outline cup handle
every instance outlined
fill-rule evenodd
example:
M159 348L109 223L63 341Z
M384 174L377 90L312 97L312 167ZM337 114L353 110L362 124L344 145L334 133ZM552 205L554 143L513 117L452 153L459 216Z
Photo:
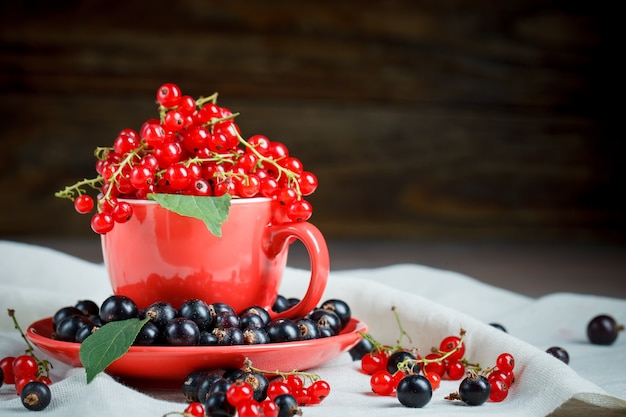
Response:
M317 227L308 222L295 222L270 226L267 252L270 256L274 256L281 252L290 241L295 238L301 241L309 254L311 272L308 289L298 304L281 313L270 312L271 319L280 318L292 318L303 317L316 308L324 292L328 278L330 267L329 253L325 239Z

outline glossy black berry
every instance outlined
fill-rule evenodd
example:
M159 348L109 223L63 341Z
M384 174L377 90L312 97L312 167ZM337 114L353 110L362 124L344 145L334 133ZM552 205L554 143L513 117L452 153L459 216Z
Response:
M240 345L244 345L244 340L243 333L240 328L233 327L228 328L214 328L212 332L217 338L218 342L218 345L223 346Z
M154 345L159 343L161 339L161 332L158 326L152 322L148 321L150 322L145 323L136 337L132 345L147 346Z
M238 328L240 327L240 319L238 315L231 311L221 311L215 315L214 320L214 327L221 328L229 328L233 327Z
M561 347L554 346L547 349L546 352L565 363L565 364L569 364L569 355L567 351Z
M341 320L338 315L333 312L333 311L321 309L318 308L311 312L307 317L317 323L320 328L327 327L331 329L336 336L341 330Z
M54 337L58 340L69 342L75 342L77 333L84 327L89 326L93 326L89 318L82 315L74 315L68 316L61 320L58 324L54 333Z
M259 306L253 306L246 309L240 313L240 316L243 320L243 317L250 314L258 316L262 321L263 322L263 326L266 326L271 320L271 318L268 311L263 308Z
M400 403L406 407L417 408L421 408L428 404L432 397L432 387L429 381L421 375L413 374L404 377L398 384L396 388L396 395Z
M74 341L78 343L82 343L85 339L96 331L96 330L100 327L95 324L91 322L85 326L81 327L76 333Z
M34 411L40 411L46 408L49 404L51 400L51 392L49 388L44 382L34 381L26 384L21 391L20 398L23 405L28 409Z
M300 331L298 327L295 322L289 319L276 319L271 321L266 328L266 330L271 342L285 342L296 341L300 339Z
M370 340L366 338L362 338L354 347L349 350L349 353L353 361L358 361L362 359L366 354L370 353L373 349L373 344Z
M613 317L603 314L595 317L588 323L587 330L587 335L589 340L592 344L603 345L610 345L614 343L618 336L619 331L624 329L623 325L618 325Z
M245 344L249 345L256 344L263 344L270 343L269 337L266 331L262 328L253 328L249 329L242 330L243 339Z
M178 311L170 304L163 301L159 301L152 304L143 311L143 316L149 318L150 322L154 323L159 329L163 329L168 322L172 320L178 316Z
M465 378L460 384L458 393L461 400L465 403L472 406L481 405L488 400L491 392L491 386L486 378L481 375L473 375Z
M106 324L108 322L124 320L138 317L138 309L133 300L125 296L119 295L114 295L105 300L100 307L100 311L99 315L102 322Z
M274 401L279 409L278 417L291 417L295 415L301 415L302 412L298 405L296 398L290 394L282 394L275 397Z
M203 404L205 408L205 415L213 417L234 417L236 414L236 408L229 403L226 399L226 395L225 391L223 392L218 392L211 394Z
M278 295L272 306L272 311L279 313L286 311L289 307L289 304L287 298L282 295Z
M90 300L81 300L76 303L75 308L81 311L83 315L90 317L97 316L99 315L99 307L94 301Z
M83 315L80 310L73 306L68 306L60 309L55 312L52 319L53 331L57 328L59 322L65 318L72 315Z
M320 308L324 310L328 310L333 312L340 318L341 324L341 329L345 328L345 327L349 322L351 318L351 310L349 306L345 301L337 299L331 299L322 303Z
M4 373L2 369L0 367L0 386L1 388L4 382Z
M198 388L200 383L204 380L209 377L210 374L209 371L194 371L187 375L182 384L182 392L187 402L195 402L199 401L198 394Z
M178 317L169 322L165 327L164 331L163 331L167 344L175 346L189 346L196 345L198 342L200 331L197 324L192 320L182 317Z
M319 328L316 322L310 319L304 318L296 321L296 325L298 326L300 333L300 340L310 340L315 339L319 337Z
M265 328L266 324L260 316L256 314L248 312L241 315L240 318L240 325L241 329L260 329Z
M196 324L200 330L206 330L213 327L213 316L209 307L204 301L197 299L191 299L184 302L178 309L178 316L184 318L191 320L196 323Z
M234 309L229 304L220 302L217 302L213 303L208 306L210 310L211 315L214 317L221 312L230 312L235 313Z
M206 402L212 392L213 386L216 382L224 380L222 376L215 372L210 372L206 377L198 382L197 393L198 401L203 403ZM226 392L227 387L226 385L223 392Z
M216 335L215 335L210 331L201 331L199 337L198 341L198 345L203 346L214 346L218 345L218 339Z
M263 374L256 372L245 372L240 379L241 379L246 383L251 386L254 392L253 397L256 401L261 402L267 397L267 393L269 385L269 381Z
M399 350L392 353L389 357L387 363L387 371L393 375L399 370L398 367L399 364L407 360L415 360L416 356L412 353L408 351L403 350Z

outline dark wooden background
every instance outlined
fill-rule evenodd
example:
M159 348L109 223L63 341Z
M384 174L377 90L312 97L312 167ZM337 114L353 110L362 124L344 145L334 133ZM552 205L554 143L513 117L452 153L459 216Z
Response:
M69 203L53 198L54 191L94 173L92 151L97 145L109 145L122 127L138 128L143 120L155 114L154 93L162 82L176 82L193 97L219 91L221 104L241 113L239 124L245 136L260 133L284 143L319 177L320 187L311 199L316 212L311 220L330 238L480 239L625 241L626 231L624 196L624 137L621 122L624 105L617 87L624 84L616 62L623 49L616 33L617 12L603 2L519 0L355 1L212 1L200 0L133 2L104 0L0 1L0 236L89 236L88 217L76 214Z

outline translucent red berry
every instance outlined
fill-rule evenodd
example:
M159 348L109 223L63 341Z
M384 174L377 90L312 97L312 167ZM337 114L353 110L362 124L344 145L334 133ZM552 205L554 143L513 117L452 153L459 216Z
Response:
M178 105L181 99L182 94L181 90L177 84L171 83L166 83L161 85L157 91L156 98L157 102L161 105L166 108L172 108Z
M92 197L88 195L79 195L74 201L74 207L77 212L81 214L85 214L90 212L94 206L94 201Z

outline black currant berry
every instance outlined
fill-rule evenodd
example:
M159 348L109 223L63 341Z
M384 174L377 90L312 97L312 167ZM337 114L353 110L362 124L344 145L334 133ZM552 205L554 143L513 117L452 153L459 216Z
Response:
M561 347L554 346L547 349L546 352L565 363L565 364L569 364L569 355L567 351Z
M1 388L4 382L4 373L2 369L0 367L0 386Z
M240 328L234 327L227 328L214 328L211 333L217 337L218 345L223 346L240 345L244 345L244 340L243 333Z
M235 382L236 380L241 379L243 378L246 372L246 371L243 370L238 368L228 368L223 371L222 376L225 379L231 382Z
M197 393L198 401L203 403L206 402L212 392L213 385L217 382L224 379L222 376L215 372L210 372L206 377L198 382ZM227 388L227 386L224 390L224 393Z
M218 345L218 339L216 335L209 331L201 331L199 336L198 345L205 346L214 346Z
M96 331L96 330L100 327L95 324L90 322L90 323L85 326L81 327L76 333L74 341L78 343L82 343L85 339Z
M254 392L253 396L256 401L261 402L267 397L267 393L269 385L269 381L263 374L256 372L245 372L241 379L246 383L251 386Z
M198 394L198 388L201 382L206 379L210 376L210 372L202 370L200 371L194 371L187 375L182 384L182 392L187 402L195 402L199 401Z
M169 322L165 327L164 334L167 344L175 346L189 346L196 345L198 342L200 331L197 324L192 320L182 317L178 317Z
M81 311L75 307L71 306L67 306L60 309L55 312L52 319L53 331L55 331L60 321L69 316L74 315L83 315Z
M282 394L275 397L274 400L279 410L278 417L291 417L295 415L302 415L302 411L299 407L296 398L290 394Z
M200 330L207 330L213 327L213 316L209 307L204 301L197 299L191 299L184 302L178 309L178 316L191 320L196 323Z
M266 325L263 320L259 315L252 313L248 312L240 315L240 327L243 329L263 329Z
M149 318L150 322L154 323L159 329L163 329L168 322L172 320L178 316L178 311L170 304L166 302L162 301L157 301L146 308L143 312L143 316Z
M333 311L321 309L314 309L307 317L317 323L320 328L327 327L331 329L336 336L341 330L341 320L338 315L333 312Z
M362 338L353 348L349 350L349 352L353 361L357 361L361 360L364 356L372 351L374 347L373 343L367 338Z
M90 317L97 316L99 315L99 307L94 301L90 300L81 300L76 303L75 308L81 311L83 315Z
M136 337L132 345L143 346L148 346L157 344L161 339L161 332L158 326L154 323L149 321L150 322L145 323Z
M231 311L221 311L215 315L214 320L214 327L219 328L232 328L230 327L239 328L240 326L240 319L238 315Z
M311 319L304 318L295 322L298 327L300 332L300 340L310 340L315 339L319 337L319 328L317 324Z
M432 399L432 387L429 381L421 375L413 374L404 377L398 384L396 388L396 395L401 404L407 407L416 408L422 408Z
M59 322L56 328L54 335L57 340L69 342L75 342L77 333L84 327L89 326L93 326L89 318L82 315L71 315L66 317Z
M102 322L106 324L108 322L124 320L138 317L138 309L133 300L125 296L119 295L113 295L105 300L100 307L100 311L99 315Z
M234 309L229 304L220 302L216 302L209 305L210 312L213 317L215 317L218 313L223 312L230 312L235 313Z
M389 357L387 363L387 371L393 375L399 370L398 367L399 364L407 360L416 360L416 356L412 353L408 351L403 350L399 350L392 353Z
M272 306L272 311L279 313L286 311L289 307L288 303L287 298L282 295L278 295Z
M293 320L287 319L276 319L271 321L266 328L267 333L271 342L275 343L278 342L286 342L295 341L299 340L300 336L300 330Z
M349 322L351 318L351 310L348 304L344 301L337 299L331 299L326 301L321 304L321 309L328 310L333 312L340 318L341 322L341 329L345 328L345 327Z
M51 400L51 392L49 388L45 383L37 381L33 381L26 384L22 389L20 396L22 404L28 409L34 411L39 411L45 409L49 404Z
M252 328L250 329L246 329L242 331L244 342L244 344L250 345L255 344L263 344L270 343L269 337L267 333L264 329L260 328Z
M470 375L463 380L460 384L458 394L461 400L465 403L472 406L481 405L488 400L491 392L491 386L487 379L481 375Z
M207 416L224 417L234 417L236 414L236 408L227 401L225 390L223 393L222 391L211 394L203 404L205 408L205 412Z
M587 329L587 335L589 340L592 344L605 345L610 345L614 343L618 336L619 331L623 330L625 326L617 324L614 318L605 314L594 317L588 324Z
M271 320L271 318L267 310L259 306L253 306L246 309L239 314L242 319L244 315L252 314L257 316L262 320L263 324L263 326L266 326Z

